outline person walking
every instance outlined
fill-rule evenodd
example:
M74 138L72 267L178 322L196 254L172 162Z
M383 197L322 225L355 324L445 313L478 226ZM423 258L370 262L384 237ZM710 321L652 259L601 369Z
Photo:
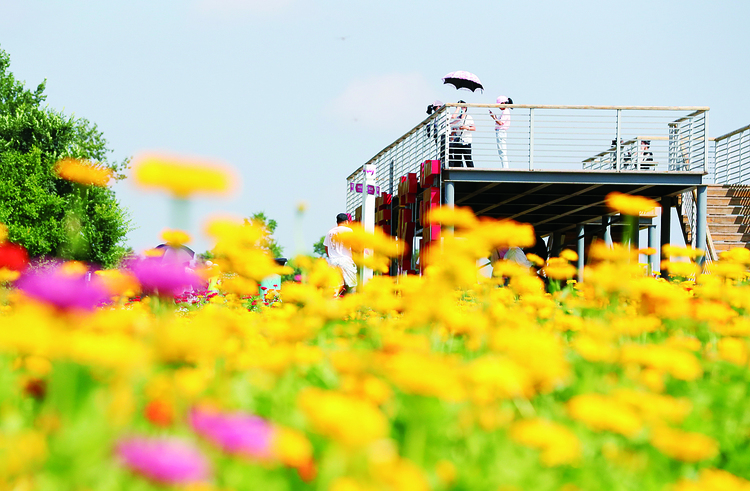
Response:
M476 130L472 116L467 113L467 107L457 107L450 120L449 153L449 167L463 167L464 159L466 163L466 167L474 167L471 152L472 136L471 132ZM458 103L465 103L465 101L459 100Z
M324 246L329 265L338 268L342 274L342 281L337 290L335 296L341 296L353 291L357 285L357 268L352 258L352 249L344 245L340 238L341 234L352 233L352 229L347 226L349 223L349 216L345 213L341 213L336 216L337 226L328 231L324 240Z
M495 115L490 109L489 112L490 116L495 122L496 141L498 154L501 162L502 168L509 168L509 160L507 152L507 130L510 125L510 108L506 107L500 111L500 116ZM512 99L506 96L499 96L496 100L496 104L513 104Z

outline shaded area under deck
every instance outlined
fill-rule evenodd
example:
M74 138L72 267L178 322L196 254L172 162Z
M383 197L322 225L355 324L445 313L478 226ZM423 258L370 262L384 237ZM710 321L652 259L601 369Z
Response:
M537 232L542 236L574 230L578 225L590 223L601 223L601 217L612 214L605 204L606 195L612 191L648 197L660 201L665 197L673 197L696 188L702 184L703 172L652 172L572 171L526 171L490 169L447 168L442 173L444 203L450 204L448 187L453 187L453 205L471 207L476 215L497 218L507 218L532 224Z

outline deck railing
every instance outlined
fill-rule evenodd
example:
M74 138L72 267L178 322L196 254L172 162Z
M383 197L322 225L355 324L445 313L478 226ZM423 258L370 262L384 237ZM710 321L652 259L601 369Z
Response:
M510 125L504 138L508 157L508 168L516 170L581 170L623 172L672 172L693 171L706 172L710 147L707 143L708 125L708 107L577 106L547 105L447 104L366 162L375 165L377 186L372 192L381 191L397 194L397 180L409 172L418 172L422 162L429 159L439 159L448 167L452 156L457 157L451 144L457 137L455 130L458 122L473 123L475 130L463 132L471 141L470 160L476 168L502 169L503 165L498 152L498 136L490 111L499 117L501 109L510 108ZM347 211L352 212L362 203L362 194L368 191L362 186L363 178L361 166L347 178ZM462 164L467 165L466 154L461 154Z
M714 161L709 171L710 180L715 184L750 184L750 125L749 125L716 138L715 137L714 156Z

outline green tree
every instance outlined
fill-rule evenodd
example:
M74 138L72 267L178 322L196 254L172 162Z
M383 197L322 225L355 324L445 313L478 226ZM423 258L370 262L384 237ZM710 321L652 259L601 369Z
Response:
M278 258L283 257L283 248L278 244L273 235L278 225L276 221L267 217L264 212L258 212L251 215L248 219L250 222L261 226L266 229L267 233L264 243L262 245L265 249L269 251L273 257Z
M118 163L108 162L107 157L111 152L103 135L94 124L85 119L68 116L42 105L46 97L43 93L46 82L40 83L34 91L29 90L9 72L10 56L0 48L0 221L8 227L9 239L25 246L32 257L61 255L66 252L69 236L66 226L66 212L81 203L81 236L85 247L67 252L71 258L101 264L108 267L115 265L126 251L122 243L131 222L111 189L92 187L83 193L72 183L58 178L53 171L54 166L61 158L68 157L92 160L111 168L120 179L129 163L127 159Z
M317 242L313 244L313 253L319 257L325 257L326 255L325 247L324 243L325 239L325 236L321 236L321 238Z

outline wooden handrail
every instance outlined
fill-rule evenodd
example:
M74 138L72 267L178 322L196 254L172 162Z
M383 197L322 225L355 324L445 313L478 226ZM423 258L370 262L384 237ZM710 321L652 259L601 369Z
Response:
M736 134L743 132L749 129L750 129L750 125L746 126L738 129L724 135L714 138L715 141L719 141L730 137L735 135Z
M701 112L709 111L710 107L680 106L609 106L587 105L539 105L517 104L490 104L468 103L446 103L444 107L465 107L488 108L507 108L562 109L582 109L605 110L647 110L694 111L694 113L681 119L683 119Z

